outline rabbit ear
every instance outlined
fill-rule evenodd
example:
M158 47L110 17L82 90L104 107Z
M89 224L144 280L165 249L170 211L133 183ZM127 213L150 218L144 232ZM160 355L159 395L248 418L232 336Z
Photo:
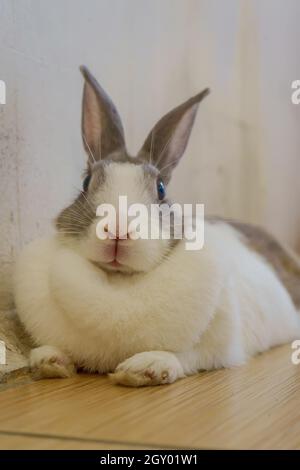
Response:
M142 148L139 153L139 157L145 159L159 169L166 182L170 180L172 171L178 163L186 148L193 125L198 107L201 100L209 94L209 89L205 89L200 93L182 104L171 111L158 121L148 136L144 143Z
M96 80L85 66L81 66L80 69L85 79L82 106L82 135L84 147L89 156L89 163L105 158L112 152L125 148L124 132L120 117L112 101Z

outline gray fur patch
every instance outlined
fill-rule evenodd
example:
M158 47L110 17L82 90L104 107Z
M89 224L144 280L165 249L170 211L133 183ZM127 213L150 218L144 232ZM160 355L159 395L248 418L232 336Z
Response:
M83 235L94 219L96 211L96 208L93 208L91 201L85 197L83 193L80 193L72 204L63 210L58 216L55 222L57 230L66 237L70 237L77 238Z

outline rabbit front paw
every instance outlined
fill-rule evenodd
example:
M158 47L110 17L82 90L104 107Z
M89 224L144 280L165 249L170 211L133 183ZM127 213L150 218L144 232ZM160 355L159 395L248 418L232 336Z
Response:
M68 357L58 349L54 347L50 346L42 346L31 350L29 358L29 363L30 367L34 374L39 378L65 378L70 377L76 373L76 370L74 365Z
M172 353L164 351L151 351L147 352L138 353L118 365L114 373L110 374L111 380L115 383L134 387L165 384L169 384L175 382L176 380L185 376L183 370L182 366L177 357Z

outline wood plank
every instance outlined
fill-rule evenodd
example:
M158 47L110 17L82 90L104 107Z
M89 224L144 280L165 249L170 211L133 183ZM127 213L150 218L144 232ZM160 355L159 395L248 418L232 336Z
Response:
M207 372L179 381L173 385L139 389L134 389L112 385L106 377L83 375L70 379L47 380L24 385L6 390L0 393L0 431L17 431L116 441L142 445L200 448L300 448L300 366L293 365L291 361L291 346L287 345L260 355L245 366L236 369Z
M138 446L130 446L118 443L113 443L100 441L96 442L88 442L83 440L61 439L59 437L51 438L45 438L40 436L22 435L0 435L0 450L129 450L137 450L142 448Z

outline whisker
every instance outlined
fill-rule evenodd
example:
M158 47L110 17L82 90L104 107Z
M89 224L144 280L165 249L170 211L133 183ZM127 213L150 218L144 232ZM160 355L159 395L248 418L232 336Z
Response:
M85 221L81 220L78 220L70 218L63 219L62 220L60 223L61 226L62 224L69 229L73 229L73 228L77 230L81 227L83 227L86 225Z
M77 213L72 213L68 214L64 214L61 218L60 221L63 221L68 224L74 224L72 225L78 224L82 226L82 225L86 225L86 223L87 223L91 224L93 220L92 218L86 217L80 217L82 216L75 214Z
M63 218L63 223L69 227L73 226L74 227L78 228L79 226L82 227L87 225L88 223L89 225L93 222L91 221L93 220L85 219L76 218L72 216L64 219Z
M159 155L156 163L156 166L158 166L161 159L171 140L172 136L172 134L167 141L165 145Z
M74 185L72 185L74 189L75 189L84 197L92 212L95 213L95 209L94 208L91 204L90 202L85 195L83 191ZM81 199L76 199L76 203L80 204L82 207L86 209L86 207L81 203L83 202L79 200Z
M152 163L153 150L154 140L154 127L151 134L150 152L150 166Z
M174 161L169 162L168 164L163 167L164 168L159 169L160 172L162 172L167 168L172 165L176 166L177 162L178 164L179 158Z
M79 220L87 220L87 219L92 221L93 219L93 218L88 212L84 212L84 214L82 214L78 211L72 208L68 208L67 210L68 212L62 216L66 218L69 217L73 217ZM85 209L87 209L83 206L80 207L82 207Z
M87 198L83 191L81 191L82 196L83 196L90 208L93 212L96 212L94 208L92 206L90 202Z
M100 159L101 162L102 158L102 134L100 131L98 142L98 152Z
M82 190L80 190L76 187L73 185L74 188L80 192L80 193L85 199L89 206L89 208L88 208L84 205L81 200L77 198L76 200L76 204L78 204L86 211L87 209L92 210L90 211L94 214L96 212L94 208L88 200ZM72 210L70 207L68 210ZM86 215L86 213L85 211L85 215ZM76 211L75 212L76 214Z
M92 158L94 164L95 162L96 164L96 160L93 154L87 141L84 134L83 135L83 139L87 148L88 148L89 153Z
M69 231L64 230L60 230L59 228L58 233L61 234L80 234L80 232L79 231L67 230Z
M86 197L83 190L81 189L83 188L78 188L77 186L73 185L72 185L75 190L76 188L76 192L77 190L81 196L82 194L90 206L90 203ZM78 198L76 201L77 202L81 202ZM93 209L94 211L94 208Z

